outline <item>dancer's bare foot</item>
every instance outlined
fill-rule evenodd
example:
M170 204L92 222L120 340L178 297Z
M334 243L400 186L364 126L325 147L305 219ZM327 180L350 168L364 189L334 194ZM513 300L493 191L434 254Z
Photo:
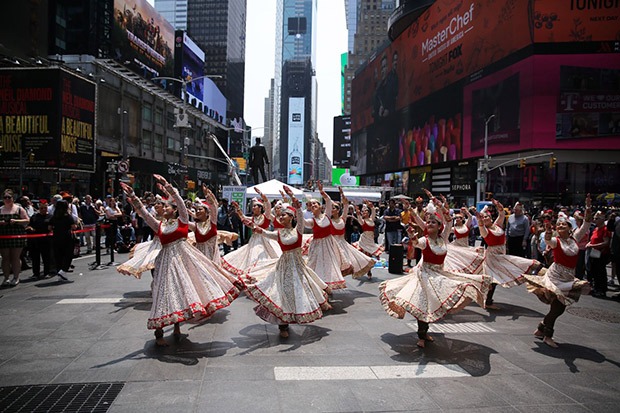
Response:
M367 277L369 280L372 279L372 273L370 270L367 274Z
M534 335L536 338L543 339L544 337L544 333L540 329L536 329L534 333Z
M500 310L501 308L501 307L495 304L489 304L484 307L488 310Z
M555 343L553 339L550 337L544 337L543 342L549 346L553 348L557 348L559 347L557 343Z
M333 309L332 305L330 304L327 301L322 304L321 305L321 309L324 311L328 311Z
M281 330L279 334L281 338L287 338L289 337L289 333L288 330Z
M160 338L156 338L156 340L155 342L157 347L166 347L170 345L165 341L166 340L162 337Z
M434 342L434 338L428 334L426 334L424 338L424 340L430 342Z
M423 339L419 339L416 344L419 348L425 348L425 340Z
M173 336L175 340L176 341L180 341L180 340L182 337L179 324L176 324L174 325Z

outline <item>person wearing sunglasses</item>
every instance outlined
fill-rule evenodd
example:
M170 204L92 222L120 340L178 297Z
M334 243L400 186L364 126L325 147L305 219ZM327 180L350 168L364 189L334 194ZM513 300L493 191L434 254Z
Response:
M2 285L3 287L14 286L18 285L20 281L21 262L20 258L22 250L26 245L26 238L14 237L16 238L0 238L0 254L2 258L2 267L4 278ZM14 236L25 235L25 228L29 221L28 216L24 208L14 202L14 195L12 190L6 189L3 193L3 205L0 209L0 236ZM13 278L9 280L11 273Z

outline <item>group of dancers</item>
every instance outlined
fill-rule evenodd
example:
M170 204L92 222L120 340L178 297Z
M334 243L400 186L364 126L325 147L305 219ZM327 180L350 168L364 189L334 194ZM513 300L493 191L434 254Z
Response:
M204 320L220 309L229 305L243 292L257 304L253 311L263 320L279 326L280 337L288 338L288 325L310 323L319 319L331 308L329 298L334 290L346 288L346 276L372 278L371 270L384 248L374 242L374 206L369 202L356 207L358 219L363 231L358 243L348 244L344 237L344 215L349 203L341 189L341 202L332 201L319 183L319 189L325 205L316 200L310 201L311 219L305 219L300 203L289 187L283 186L282 199L272 207L267 197L257 190L258 196L252 200L251 215L246 217L237 205L233 204L243 223L253 231L247 245L220 257L218 243L230 238L231 234L217 230L217 198L203 185L204 199L197 199L189 210L175 187L159 175L153 175L163 196L158 198L154 206L155 216L148 212L130 186L122 184L127 199L157 235L152 241L139 244L128 261L117 268L120 273L140 277L142 272L151 270L153 275L152 290L153 303L146 328L155 330L156 345L166 346L163 328L172 325L174 339L181 339L180 322ZM557 238L548 241L557 259L547 270L538 261L505 255L504 210L498 200L493 202L499 214L494 221L488 208L478 213L480 231L487 244L487 249L471 247L461 241L466 238L471 220L466 209L458 211L454 226L445 198L440 200L427 193L430 199L423 216L415 215L415 223L424 230L420 237L411 225L407 228L410 244L422 251L422 260L403 276L381 282L379 287L381 304L389 315L402 319L407 312L418 320L418 346L423 348L432 338L428 333L429 325L475 301L480 307L494 309L493 292L497 284L506 287L527 283L529 289L552 308L534 334L552 347L558 347L552 338L556 318L584 292L588 284L573 277L578 249L567 225L557 220ZM585 222L578 231L586 231L591 220L590 201L588 196ZM448 239L451 229L457 234L455 242L449 244ZM312 235L304 235L304 228L312 229Z

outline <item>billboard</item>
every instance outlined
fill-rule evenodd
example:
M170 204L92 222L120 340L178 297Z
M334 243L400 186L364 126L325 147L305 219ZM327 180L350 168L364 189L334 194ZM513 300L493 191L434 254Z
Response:
M332 168L332 186L359 186L360 182L359 177L351 176L349 168Z
M335 116L333 124L333 165L348 169L351 153L350 116Z
M114 59L124 64L142 76L148 79L159 76L173 77L174 73L173 55L174 39L174 27L166 20L145 0L114 0L114 20L112 32L112 55ZM165 85L164 88L170 89L173 85Z
M0 70L0 141L3 164L3 168L20 168L19 160L21 155L25 169L58 169L94 172L95 166L95 130L96 84L58 68L43 68L41 69L20 69Z
M525 48L533 42L530 27L530 15L533 2L526 0L501 0L489 2L437 0L393 42L373 58L364 69L355 74L352 87L352 129L354 133L426 96L474 73L507 56Z
M564 54L560 55L536 55L493 73L464 87L464 107L463 136L467 138L463 146L463 158L478 157L483 155L485 117L479 115L486 111L473 101L477 91L496 88L502 84L513 83L512 89L517 86L514 80L518 77L518 90L504 95L493 113L499 117L498 126L493 118L489 123L488 138L488 155L536 149L557 150L575 150L595 148L620 149L620 123L620 61L617 54ZM506 139L511 131L518 126L519 139ZM518 124L513 115L519 113ZM505 123L504 117L511 119Z
M304 181L303 173L304 159L304 142L305 97L289 97L289 102L288 137L288 143L289 153L287 157L287 183L291 185L301 185Z
M575 0L567 1L545 0L537 0L534 4L535 11L533 17L534 39L536 43L589 42L616 42L618 48L619 34L618 26L620 19L620 4L616 1L597 1Z
M177 30L175 33L175 78L179 78L186 82L186 87L187 97L181 93L181 98L193 106L201 108L204 98L204 89L203 78L193 82L192 80L204 76L205 54L183 30Z

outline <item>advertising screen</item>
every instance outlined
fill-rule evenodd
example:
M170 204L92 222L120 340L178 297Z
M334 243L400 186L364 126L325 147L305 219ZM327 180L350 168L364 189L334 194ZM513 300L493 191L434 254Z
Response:
M180 96L195 107L199 107L199 103L203 103L204 99L204 84L203 79L192 81L194 79L204 77L205 54L184 31L178 30L175 34L175 60L176 66L180 68L180 73L175 73L175 77L183 79L186 83L186 91L189 96ZM177 45L182 45L180 54ZM180 65L176 60L180 58Z
M161 76L173 77L174 73L173 55L174 39L174 30L171 24L166 20L145 0L114 0L114 21L112 35L113 55L116 60L126 65L145 78Z
M359 186L359 177L351 176L349 168L332 168L332 186Z
M333 131L334 135L333 142L333 165L348 169L351 155L351 146L350 123L350 116L338 116L334 118L334 127Z
M534 2L535 9L533 18L534 38L536 43L585 42L618 41L618 29L620 22L620 3L615 0L601 0L597 1L585 0L569 0L565 1L549 0L538 0Z
M288 172L287 183L293 185L301 185L304 181L303 175L304 157L304 130L305 108L305 98L291 97L289 102L288 137L288 145L289 151L288 158Z
M499 118L499 125L495 124L495 117L488 124L488 155L535 149L559 149L573 150L598 148L611 149L620 149L620 128L618 122L620 118L620 61L617 54L566 54L560 55L539 55L530 57L464 87L463 158L483 156L485 117L479 115L489 111L478 109L474 96L479 91L512 83L509 89L514 89L514 78L518 77L518 91L503 95L496 105L494 114ZM512 130L516 134L514 125L518 125L519 139L506 139ZM515 112L519 113L518 124L514 120ZM505 123L504 117L511 119Z
M413 23L388 47L377 53L364 69L356 74L352 87L352 129L353 133L428 95L472 74L505 57L530 45L533 41L530 26L531 0L501 0L490 2L438 0Z
M95 131L96 84L59 69L13 69L0 71L0 139L3 167L10 168L19 168L20 153L25 168L42 169L60 169L93 172L95 156Z

